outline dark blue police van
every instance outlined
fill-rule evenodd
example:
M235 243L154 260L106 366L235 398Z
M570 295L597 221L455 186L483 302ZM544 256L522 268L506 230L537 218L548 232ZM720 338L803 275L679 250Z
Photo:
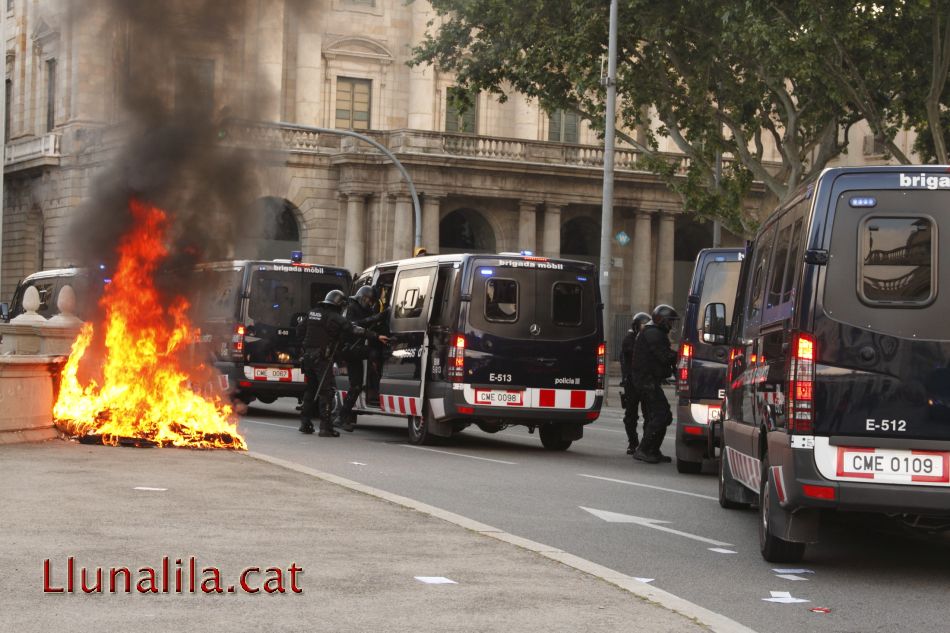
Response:
M355 413L391 415L407 419L410 443L427 444L436 436L449 437L472 424L491 434L514 424L538 430L544 448L562 451L583 436L583 427L598 418L604 394L605 350L601 302L594 265L571 260L502 253L428 256L379 264L365 271L355 282L356 288L369 284L377 289L383 309L390 308L389 327L392 345L381 366L377 402L363 390L354 409ZM349 386L347 376L337 375L338 398L344 397Z
M894 516L910 526L945 531L950 525L950 300L945 287L950 277L950 173L947 166L830 168L769 217L760 228L743 265L730 335L731 347L723 423L719 502L726 509L758 504L760 549L765 560L790 562L802 559L806 544L817 540L820 513L827 510L876 512Z
M712 423L719 421L724 397L729 347L725 336L710 331L731 322L741 263L745 253L745 248L711 248L701 250L697 256L683 320L675 378L677 389L677 409L675 443L677 472L695 474L701 471L704 459L713 457L718 440L712 432L720 427Z

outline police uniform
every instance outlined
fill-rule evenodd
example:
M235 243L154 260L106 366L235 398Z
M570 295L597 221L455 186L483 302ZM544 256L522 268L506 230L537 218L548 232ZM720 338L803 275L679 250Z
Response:
M645 414L643 438L634 454L634 459L651 463L667 462L671 460L659 451L667 429L672 421L672 412L661 385L668 378L673 375L677 357L671 346L669 334L673 320L678 319L678 314L668 306L662 305L655 309L652 316L653 320L643 328L636 340L632 356L631 375Z
M301 408L301 432L310 433L314 431L312 420L319 396L320 437L335 437L339 435L332 427L331 418L332 405L334 398L334 378L332 374L332 365L342 336L348 334L358 337L367 337L376 338L376 335L350 322L339 311L346 298L340 290L330 291L325 300L309 311L307 318L300 323L297 332L303 347L302 367L307 383Z
M639 391L635 388L631 373L632 371L633 353L636 339L643 326L650 320L650 316L645 313L641 312L633 317L633 321L622 342L620 360L623 391L623 405L625 412L623 421L628 440L627 454L632 455L639 444L639 438L637 433L638 421L638 411L641 407ZM644 409L644 423L646 420L646 414Z
M364 372L363 361L370 357L370 349L366 344L366 336L350 335L344 338L343 351L338 357L346 363L349 385L349 389L337 416L334 421L346 431L353 431L353 422L351 415L352 409L364 385ZM351 324L367 330L371 330L388 319L389 311L375 312L372 304L367 305L360 301L360 294L365 290L361 288L355 296L349 298L343 315ZM372 291L370 287L363 287L367 290Z

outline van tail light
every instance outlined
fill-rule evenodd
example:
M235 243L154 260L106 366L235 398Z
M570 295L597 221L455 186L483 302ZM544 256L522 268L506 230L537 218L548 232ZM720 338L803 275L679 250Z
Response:
M603 389L606 375L606 343L600 343L597 348L597 376L596 389Z
M245 340L245 326L242 324L238 324L235 328L231 343L231 355L237 360L243 360Z
M448 360L447 376L450 382L462 382L464 375L464 368L466 340L464 334L454 334L451 339L451 345L448 351Z
M689 374L693 353L693 345L687 342L683 342L680 346L676 371L678 392L682 396L689 396Z
M814 389L815 381L817 350L815 339L813 335L797 331L793 336L792 343L792 352L789 364L788 375L788 428L790 432L808 434L813 433L814 427Z

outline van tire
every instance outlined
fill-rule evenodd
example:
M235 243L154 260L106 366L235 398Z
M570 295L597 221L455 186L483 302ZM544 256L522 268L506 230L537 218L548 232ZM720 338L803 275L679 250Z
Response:
M257 400L264 404L273 404L279 398L275 395L268 395L264 396L258 395Z
M677 458L676 461L676 469L678 473L685 474L699 474L702 470L702 462L695 462L687 461Z
M771 518L772 508L771 496L772 492L771 468L769 467L768 456L764 455L762 461L762 474L760 486L759 509L759 533L760 549L762 556L766 561L774 563L796 563L801 561L804 555L806 543L787 541L773 534L771 528L772 522Z
M718 474L718 481L719 505L725 509L745 509L749 508L749 503L742 502L731 499L728 495L728 489L734 486L735 482L730 472L725 471L728 467L727 463L725 446L723 440L720 450Z
M544 424L539 427L539 435L543 446L546 450L553 451L566 451L572 444L574 440L564 439L562 436L560 427L553 424Z
M409 443L413 445L430 445L433 441L433 436L429 431L427 416L410 416L408 419L408 433Z

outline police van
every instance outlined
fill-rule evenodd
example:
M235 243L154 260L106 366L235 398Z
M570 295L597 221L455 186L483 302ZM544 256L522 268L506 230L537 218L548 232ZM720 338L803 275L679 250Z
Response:
M720 505L729 508L758 504L760 548L765 560L791 562L801 559L807 544L817 540L820 511L869 511L895 516L908 525L942 530L950 526L950 333L950 293L944 287L950 279L950 173L947 166L831 168L769 217L760 228L743 264L731 333L719 485ZM726 335L726 327L712 327L713 335Z
M192 318L200 331L200 341L205 354L211 357L237 399L247 403L256 399L271 404L279 397L301 397L305 389L305 380L299 365L300 348L295 329L295 325L333 289L349 292L352 278L349 272L342 268L301 262L300 252L295 251L291 260L238 260L201 264L192 272L193 294Z
M356 288L369 284L377 289L384 308L389 308L390 349L381 365L377 402L372 402L364 389L353 411L364 414L383 414L407 419L410 443L427 444L436 436L448 437L473 424L491 434L514 424L538 430L543 447L561 452L583 436L583 427L598 418L604 394L605 350L601 302L594 265L571 260L502 253L445 255L414 258L380 264L365 271L356 281ZM337 376L338 398L344 398L349 387L346 376Z
M719 325L731 322L741 263L745 253L745 248L711 248L701 250L697 256L683 320L676 371L677 407L675 440L676 466L678 472L694 474L701 471L704 459L713 457L717 440L711 432L718 427L712 424L720 419L722 401L725 396L725 385L729 346L725 336L711 332Z

